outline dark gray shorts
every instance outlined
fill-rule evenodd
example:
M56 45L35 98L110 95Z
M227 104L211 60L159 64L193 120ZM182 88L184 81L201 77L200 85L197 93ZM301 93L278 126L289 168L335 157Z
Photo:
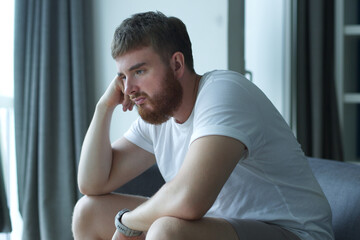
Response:
M237 233L240 240L297 240L301 240L295 234L276 225L274 225L255 220L233 219L228 219L224 219L229 222L233 227Z

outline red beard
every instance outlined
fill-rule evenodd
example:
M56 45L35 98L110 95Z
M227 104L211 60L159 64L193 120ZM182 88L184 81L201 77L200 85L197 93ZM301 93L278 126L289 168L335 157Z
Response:
M171 69L169 68L166 74L165 78L162 82L163 86L157 94L150 98L146 93L139 93L134 97L145 96L148 102L144 104L151 104L154 110L150 110L141 105L137 106L139 114L143 120L151 124L157 125L166 122L169 118L173 116L174 112L178 109L180 105L182 100L183 92L182 88L179 82L175 77Z

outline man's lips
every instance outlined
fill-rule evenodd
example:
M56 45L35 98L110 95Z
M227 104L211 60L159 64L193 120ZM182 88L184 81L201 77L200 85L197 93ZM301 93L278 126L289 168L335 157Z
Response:
M134 98L133 100L136 105L140 105L144 103L146 99L145 97L136 97L138 98Z

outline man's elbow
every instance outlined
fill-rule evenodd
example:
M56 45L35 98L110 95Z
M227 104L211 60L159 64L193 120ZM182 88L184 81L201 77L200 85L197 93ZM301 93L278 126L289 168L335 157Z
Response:
M180 202L180 206L179 209L181 209L182 214L186 220L198 220L202 218L207 212L210 208L212 204L206 201L202 201L193 197L186 197Z
M79 183L78 187L81 194L88 196L100 195L100 194L87 186L81 185Z
M187 207L186 210L186 214L185 212L186 216L186 220L191 220L189 221L196 220L200 220L205 215L207 211L203 211L202 209L197 207L191 206L192 207Z
M79 181L78 183L78 187L81 194L88 196L97 196L106 194L108 192L106 192L104 187L94 186L88 183L83 183Z
M179 186L175 181L171 181L163 185L163 186L157 194L164 195L165 203L162 208L164 211L165 215L176 217L186 220L198 220L202 218L212 206L213 202L209 200L207 194L203 194L196 191L195 192L193 188L185 186L181 183Z

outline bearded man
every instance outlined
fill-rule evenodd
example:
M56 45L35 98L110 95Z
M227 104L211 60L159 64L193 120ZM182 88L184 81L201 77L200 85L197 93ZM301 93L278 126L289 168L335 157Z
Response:
M175 240L179 239L204 240L259 240L308 240L333 239L330 206L312 173L305 156L291 130L277 110L260 90L240 74L232 71L212 71L199 75L194 71L191 44L185 25L178 18L166 16L159 12L147 12L134 15L126 20L116 29L112 44L112 55L116 63L117 74L97 104L93 119L84 140L79 166L78 181L80 190L85 196L79 200L74 210L73 231L75 239L121 239ZM118 188L143 172L156 163L166 183L151 198L111 193ZM109 128L113 110L120 105L124 111L132 110L135 104L140 116L123 136L112 144L109 139Z

